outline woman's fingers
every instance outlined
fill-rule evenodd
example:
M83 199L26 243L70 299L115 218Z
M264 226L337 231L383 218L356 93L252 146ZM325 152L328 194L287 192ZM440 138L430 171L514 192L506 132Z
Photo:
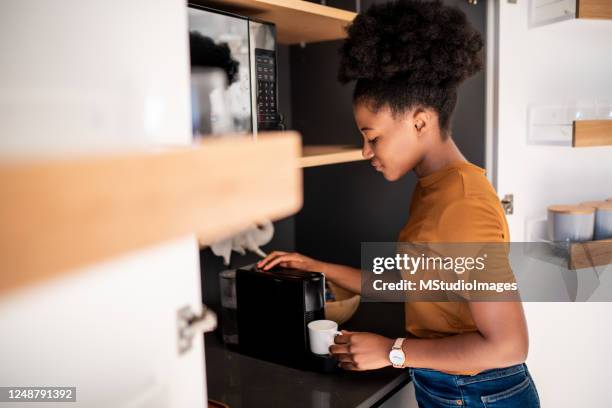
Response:
M346 370L360 370L357 364L354 360L354 356L351 352L351 345L350 341L352 333L348 331L342 330L342 334L337 335L334 339L334 343L330 346L329 350L333 357L335 357L339 362L338 366Z
M344 331L341 332L344 334L337 335L334 339L334 343L329 348L330 353L334 355L345 354L350 354L350 334Z
M284 267L317 271L319 264L314 260L299 253L295 252L274 251L257 263L257 267L266 271L278 265Z
M352 355L347 353L343 353L345 354L341 354L335 355L336 359L340 362L349 363L354 363Z
M273 259L269 262L263 267L264 270L268 270L277 265L282 264L281 266L288 267L296 267L300 262L300 255L293 253L288 254L280 255Z
M349 354L350 352L350 345L348 344L334 344L329 347L329 349L330 353L335 356L342 354Z
M278 251L273 251L264 258L257 263L257 267L262 267L272 260L280 256L288 254L286 253L288 252Z
M268 262L262 269L264 270L268 270L272 268L282 262L286 262L290 260L290 255L280 255Z
M334 343L337 344L346 344L350 343L350 339L352 333L344 330L341 331L342 334L340 334L334 337Z
M339 367L346 370L358 370L358 368L356 364L354 363L341 362L340 364L339 362Z

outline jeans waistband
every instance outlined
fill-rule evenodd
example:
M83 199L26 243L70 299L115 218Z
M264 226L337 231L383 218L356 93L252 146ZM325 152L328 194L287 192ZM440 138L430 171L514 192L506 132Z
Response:
M460 376L457 380L457 385L464 385L478 382L483 381L492 380L510 376L527 371L525 363L507 367L489 370L487 370L473 376Z
M445 379L453 379L457 385L464 385L506 377L523 372L527 372L526 364L523 363L503 368L499 368L487 370L472 376L468 375L454 375L441 372L436 370L428 369L412 368L410 374L416 372L420 372L429 377L434 377L443 381Z

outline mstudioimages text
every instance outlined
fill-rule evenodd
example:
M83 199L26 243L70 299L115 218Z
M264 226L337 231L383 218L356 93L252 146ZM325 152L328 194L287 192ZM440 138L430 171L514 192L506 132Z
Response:
M418 282L407 280L401 280L397 282L385 282L381 280L375 280L373 283L374 290L379 291L450 291L457 292L486 291L500 293L510 291L518 291L518 286L516 282L479 282L475 280L470 281L466 281L462 279L457 281L449 282L437 279L432 279L428 280L419 280Z
M375 274L381 274L387 270L395 270L407 272L413 275L418 271L428 270L449 271L453 271L458 274L475 270L480 272L485 269L485 265L486 253L479 257L456 257L426 256L424 253L419 256L411 256L407 254L397 254L393 257L374 257L372 272Z

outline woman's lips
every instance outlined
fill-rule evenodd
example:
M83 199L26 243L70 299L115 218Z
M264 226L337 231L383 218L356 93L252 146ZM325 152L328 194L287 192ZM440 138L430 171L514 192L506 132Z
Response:
M381 172L383 167L379 162L372 160L371 163L372 166L375 167L376 170L380 172L380 170Z

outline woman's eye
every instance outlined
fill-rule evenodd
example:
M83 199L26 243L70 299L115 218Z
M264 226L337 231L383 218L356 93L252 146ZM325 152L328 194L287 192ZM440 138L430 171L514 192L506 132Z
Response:
M369 141L370 144L376 144L378 137L376 137L370 140Z

